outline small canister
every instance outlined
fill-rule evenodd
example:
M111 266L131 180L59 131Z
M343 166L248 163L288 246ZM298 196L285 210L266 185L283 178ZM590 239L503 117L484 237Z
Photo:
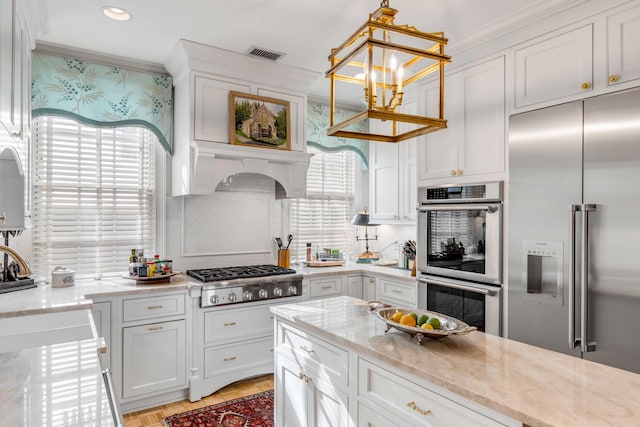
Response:
M51 281L51 286L54 288L74 286L75 282L75 271L59 266L57 266L52 272Z

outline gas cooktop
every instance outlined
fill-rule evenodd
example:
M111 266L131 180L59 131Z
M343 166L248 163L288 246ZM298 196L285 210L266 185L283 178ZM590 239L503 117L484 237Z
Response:
M258 265L231 267L213 268L187 270L186 274L191 277L203 282L210 282L237 279L262 277L287 274L296 274L295 270L268 264L266 265Z

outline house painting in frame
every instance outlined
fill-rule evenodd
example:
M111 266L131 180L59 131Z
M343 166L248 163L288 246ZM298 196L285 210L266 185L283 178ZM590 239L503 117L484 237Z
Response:
M235 145L251 146L284 150L290 150L290 109L289 102L272 98L232 91L229 96L230 114L231 143Z

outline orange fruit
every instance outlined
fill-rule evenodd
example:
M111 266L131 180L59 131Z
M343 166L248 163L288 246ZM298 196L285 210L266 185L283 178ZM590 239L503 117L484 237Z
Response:
M400 318L399 323L408 326L416 326L416 321L412 316L408 315L404 315Z

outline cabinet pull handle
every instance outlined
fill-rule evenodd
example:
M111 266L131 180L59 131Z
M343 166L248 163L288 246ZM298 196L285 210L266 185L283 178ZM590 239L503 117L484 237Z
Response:
M22 134L22 132L20 131L15 131L17 132L12 132L12 136L16 138L21 138Z
M236 357L234 356L230 356L232 357L224 358L223 361L225 362L232 361L236 359Z
M400 294L403 293L399 290L394 289L393 288L392 293Z
M463 170L457 170L456 172L456 176L457 175L459 176L463 174Z
M226 327L231 326L235 326L236 324L236 322L227 322L223 324Z
M162 330L163 328L162 326L159 326L155 327L150 327L149 326L148 331L153 331Z
M269 349L270 352L274 352L274 349Z
M5 211L4 213L3 211L0 215L0 221L3 225L4 224L7 218L6 217Z
M373 278L369 279L369 283L375 283L375 279L371 279Z
M333 288L332 287L328 285L326 286L322 286L321 289L325 290Z
M618 81L619 77L617 74L612 74L614 75L609 76L609 82L614 83L617 81Z
M455 170L451 170L450 174L453 176L455 176L457 173L457 171Z
M298 377L298 378L302 380L307 376L301 372L299 372Z
M273 320L274 318L274 316L270 316L270 320Z
M421 414L427 416L425 415L429 415L431 411L429 410L424 410L418 407L415 403L416 402L410 401L412 402L407 403L407 407L408 407Z
M304 346L300 346L300 349L308 353L312 353L315 351L312 349L307 348L309 347Z
M587 90L591 88L591 86L590 82L586 82L582 83L581 87L583 90Z
M161 305L156 305L152 306L148 306L147 309L150 310L154 310L163 308L163 306Z

